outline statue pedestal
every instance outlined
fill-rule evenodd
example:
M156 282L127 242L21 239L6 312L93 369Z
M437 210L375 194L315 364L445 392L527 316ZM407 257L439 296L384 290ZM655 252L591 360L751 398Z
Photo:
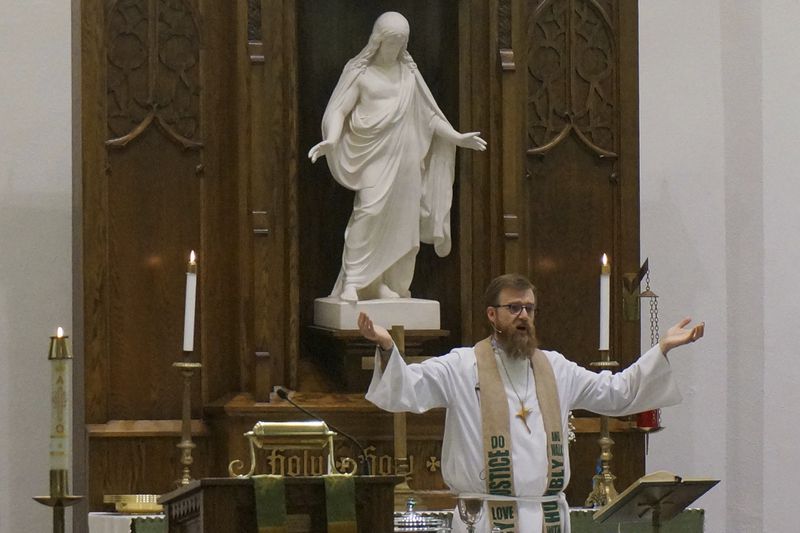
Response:
M438 330L440 326L440 310L438 301L409 298L399 298L375 300L366 300L353 303L343 301L336 297L316 298L314 305L314 325L337 330L358 330L357 320L360 312L364 312L368 314L374 323L382 325L388 329L395 325L402 325L407 330Z
M361 336L357 324L358 314L363 311L376 323L388 329L395 325L403 325L405 329L405 354L407 362L419 362L432 355L441 353L439 346L429 346L426 354L423 345L446 339L451 332L440 329L439 301L400 298L379 300L366 300L355 303L345 302L335 297L315 299L314 326L308 326L309 334L305 341L309 353L313 355L343 389L337 392L364 393L368 387L374 368L375 345Z

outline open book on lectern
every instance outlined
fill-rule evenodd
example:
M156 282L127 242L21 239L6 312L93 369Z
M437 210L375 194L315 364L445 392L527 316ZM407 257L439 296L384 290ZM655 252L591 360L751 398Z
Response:
M621 493L617 498L594 513L593 517L596 522L604 522L608 520L615 522L653 522L654 518L658 523L670 520L698 498L717 484L720 480L682 478L668 471L657 471L640 478Z

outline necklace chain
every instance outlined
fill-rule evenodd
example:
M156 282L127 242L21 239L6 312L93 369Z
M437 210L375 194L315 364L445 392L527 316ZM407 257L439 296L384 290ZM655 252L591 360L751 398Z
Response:
M500 360L502 366L511 386L513 391L517 397L521 405L524 406L524 402L523 397L518 393L505 364L502 354L499 352L495 337L493 336L491 340L491 344L494 352ZM524 394L524 398L527 399L530 376L530 374L527 370L527 364L526 367L526 382Z
M495 354L499 358L514 393L518 399L520 404L520 410L515 414L515 418L519 418L525 427L529 434L531 434L531 430L527 423L527 419L531 412L525 405L523 398L518 394L516 389L504 362L502 354L500 354L494 337L492 337L492 347ZM530 372L527 372L527 365L526 367L526 378L525 397L527 397L530 377Z

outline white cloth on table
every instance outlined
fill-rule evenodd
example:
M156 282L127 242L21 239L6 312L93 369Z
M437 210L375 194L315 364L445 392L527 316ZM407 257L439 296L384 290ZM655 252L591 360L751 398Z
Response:
M163 518L164 514L134 514L103 512L94 512L88 514L88 529L89 533L130 533L132 520L135 518L147 517L145 518Z

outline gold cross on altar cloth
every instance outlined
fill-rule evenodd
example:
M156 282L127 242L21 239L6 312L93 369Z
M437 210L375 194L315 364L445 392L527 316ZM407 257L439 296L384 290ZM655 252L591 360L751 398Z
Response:
M520 419L525 426L530 435L531 431L527 423L527 418L532 411L525 406L523 401L520 399L520 410L516 413L515 417Z

